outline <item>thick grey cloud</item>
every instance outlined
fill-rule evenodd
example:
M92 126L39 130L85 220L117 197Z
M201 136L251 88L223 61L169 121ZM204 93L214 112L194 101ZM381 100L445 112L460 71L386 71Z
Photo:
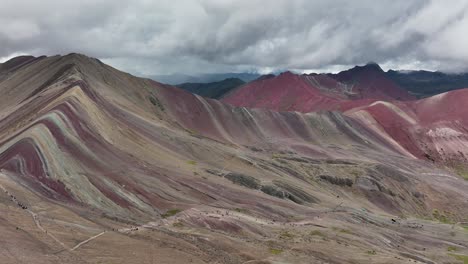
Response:
M79 52L100 58L117 67L140 75L240 71L266 71L284 69L306 70L315 69L320 70L335 69L375 61L389 68L420 68L450 71L468 71L468 1L462 0L443 1L407 0L378 1L372 0L351 1L347 0L179 0L175 1L163 0L85 0L75 1L53 0L0 0L0 58L22 53L53 55L60 53Z

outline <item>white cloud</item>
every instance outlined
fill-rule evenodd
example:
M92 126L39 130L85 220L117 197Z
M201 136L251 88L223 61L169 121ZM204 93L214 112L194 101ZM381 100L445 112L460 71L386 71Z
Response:
M146 75L153 74L218 72L229 71L295 69L300 71L332 69L374 61L386 65L402 65L449 70L468 70L468 56L466 31L468 15L468 2L461 0L447 1L365 0L356 1L338 0L180 0L176 1L162 0L93 0L70 1L48 0L39 1L31 0L0 0L0 16L3 22L0 31L0 56L6 56L19 51L29 52L36 55L79 52L100 58L124 70ZM7 27L8 22L15 26Z
M40 29L38 25L31 21L25 20L13 20L9 21L9 20L0 19L0 35L3 35L7 39L13 41L20 41L38 36L40 33Z

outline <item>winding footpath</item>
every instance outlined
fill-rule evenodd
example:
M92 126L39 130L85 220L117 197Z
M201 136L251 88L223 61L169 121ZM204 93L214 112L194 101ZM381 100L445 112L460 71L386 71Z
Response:
M30 209L28 208L21 202L1 184L0 185L0 189L9 197L11 198L9 199L19 207L23 209L31 215L33 220L34 221L37 228L52 239L57 243L61 245L64 249L69 251L73 251L77 249L83 245L105 234L106 230L81 242L72 248L70 248L55 236L49 232L41 225L38 214L34 212Z

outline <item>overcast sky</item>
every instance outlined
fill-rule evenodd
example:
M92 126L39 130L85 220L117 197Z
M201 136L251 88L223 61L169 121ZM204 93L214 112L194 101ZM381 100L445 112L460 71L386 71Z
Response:
M194 74L198 73L256 71L262 73L286 69L302 71L335 71L353 65L360 65L373 60L382 65L384 69L422 69L450 71L468 71L468 0L439 1L409 0L376 1L372 0L244 0L81 0L77 1L59 0L0 0L0 61L17 54L49 55L76 52L99 58L118 68L139 75L150 75L175 73Z

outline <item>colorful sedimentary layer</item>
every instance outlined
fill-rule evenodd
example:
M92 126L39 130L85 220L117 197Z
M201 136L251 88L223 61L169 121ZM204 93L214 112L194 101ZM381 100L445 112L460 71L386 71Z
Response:
M307 112L325 110L334 110L344 112L346 116L352 117L390 141L398 148L410 156L425 159L452 167L464 173L467 153L467 149L465 140L467 127L465 121L466 111L461 106L467 90L454 91L419 100L417 100L389 79L377 64L369 64L335 74L321 74L299 75L287 72L278 76L255 81L243 86L224 97L223 101L233 105L254 108L265 108L280 111L292 111Z
M424 159L420 145L404 141L405 136L418 136L411 129L422 121L428 138L447 138L433 142L452 148L463 140L461 127L437 126L445 117L428 114L427 106L444 101L445 95L438 101L388 102L358 98L350 100L351 93L367 90L348 90L347 86L330 76L296 76L288 72L272 79L258 80L241 88L274 81L282 84L271 88L272 97L255 98L262 88L245 94L245 98L254 98L253 108L238 107L191 94L177 88L126 74L84 55L72 54L65 56L15 59L0 66L0 235L0 253L7 263L31 262L40 263L403 263L410 261L433 263L454 260L446 251L448 246L456 247L460 255L466 252L468 236L461 223L467 221L468 183L458 176ZM337 107L345 112L300 113L307 111L279 112L273 110L293 110L297 106L319 110ZM290 85L282 100L274 101L282 85ZM400 96L385 90L385 96ZM309 97L300 97L306 88ZM395 126L407 128L400 132Z

